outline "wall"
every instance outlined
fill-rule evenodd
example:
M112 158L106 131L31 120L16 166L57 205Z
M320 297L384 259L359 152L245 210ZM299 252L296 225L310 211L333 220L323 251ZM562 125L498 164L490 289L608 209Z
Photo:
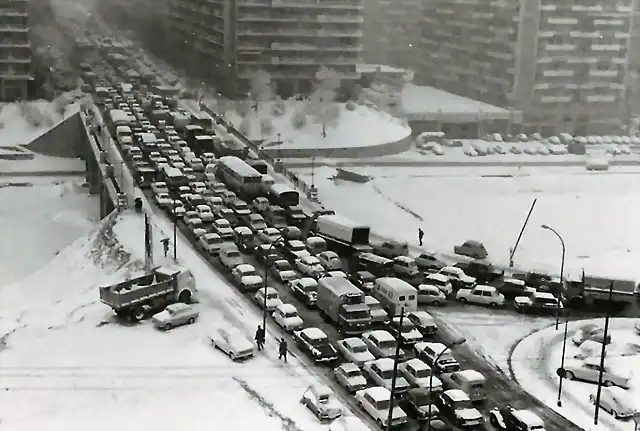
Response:
M33 152L49 156L72 158L81 157L83 154L83 149L89 148L89 144L87 138L82 119L78 111L48 131L44 133L25 146L27 148Z

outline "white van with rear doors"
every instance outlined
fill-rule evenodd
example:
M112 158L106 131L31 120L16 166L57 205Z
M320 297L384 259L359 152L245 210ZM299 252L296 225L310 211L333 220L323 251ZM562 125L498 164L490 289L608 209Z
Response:
M399 315L404 307L404 313L416 311L418 303L418 293L416 289L405 281L395 277L383 277L377 279L371 293L377 299L378 299L391 316Z

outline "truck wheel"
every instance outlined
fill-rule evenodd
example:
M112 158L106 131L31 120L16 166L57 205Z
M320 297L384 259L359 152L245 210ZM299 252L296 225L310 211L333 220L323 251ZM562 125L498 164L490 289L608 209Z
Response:
M192 296L190 291L186 290L185 290L180 293L178 298L179 302L183 303L188 304L191 302L191 298Z
M163 328L166 332L167 331L171 330L173 327L174 326L170 323L168 323L163 326Z
M145 315L144 309L140 307L132 311L131 318L132 322L138 322L144 319Z

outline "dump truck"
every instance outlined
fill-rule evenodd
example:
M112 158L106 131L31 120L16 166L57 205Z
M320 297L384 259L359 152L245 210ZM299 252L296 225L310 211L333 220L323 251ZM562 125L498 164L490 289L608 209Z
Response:
M592 305L596 303L605 303L609 302L609 292L611 288L611 301L612 305L626 305L633 304L639 300L640 283L634 278L604 277L587 275L583 272L581 276L574 274L567 277L567 282L565 288L565 297L569 304L573 306Z
M147 274L129 279L114 285L100 287L100 301L114 310L117 315L131 321L140 321L154 313L163 309L168 305L175 302L190 303L196 294L195 280L190 270L179 267L160 266L153 269Z
M323 277L318 281L316 305L322 315L328 320L336 325L340 333L345 334L358 334L366 331L370 328L372 320L369 307L365 302L365 296L363 292L346 279L341 277Z

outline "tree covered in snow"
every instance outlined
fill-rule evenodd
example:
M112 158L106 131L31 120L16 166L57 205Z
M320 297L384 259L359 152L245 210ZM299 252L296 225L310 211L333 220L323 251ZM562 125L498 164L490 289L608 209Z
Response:
M272 81L271 76L267 71L260 69L251 73L250 78L250 97L256 104L256 108L259 108L259 103L267 101L272 99L274 95L274 84Z
M326 138L326 128L336 123L340 113L340 107L335 102L337 92L341 85L342 75L336 71L323 66L316 73L316 82L314 90L307 100L307 113L313 117L314 121L322 126L322 135Z

